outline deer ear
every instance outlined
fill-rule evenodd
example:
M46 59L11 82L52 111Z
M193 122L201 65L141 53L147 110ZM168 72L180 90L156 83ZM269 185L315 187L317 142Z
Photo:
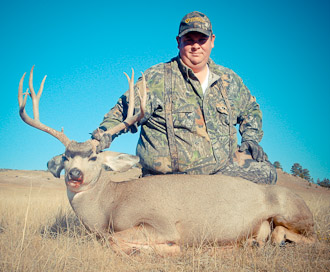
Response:
M51 159L47 164L48 169L56 178L60 178L60 174L61 172L64 168L64 159L62 154L57 156L56 156Z
M103 160L102 161L103 165L104 165L114 171L124 172L128 170L134 166L139 162L139 157L123 153L111 152L112 151L107 151L102 153L98 155L100 156L101 154Z

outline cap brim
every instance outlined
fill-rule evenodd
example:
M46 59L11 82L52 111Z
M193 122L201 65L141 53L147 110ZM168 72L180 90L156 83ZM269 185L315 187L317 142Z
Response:
M180 38L186 34L190 32L199 32L207 36L210 36L211 35L211 31L208 31L204 29L198 28L189 28L191 29L187 29L183 31L178 35Z

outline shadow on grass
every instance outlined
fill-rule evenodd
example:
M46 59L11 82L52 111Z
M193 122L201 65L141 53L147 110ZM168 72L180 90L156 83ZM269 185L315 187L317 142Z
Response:
M0 234L4 232L6 228L5 225L5 224L1 218L0 223Z
M83 237L89 235L86 229L83 225L81 221L79 219L73 212L69 210L65 211L61 208L55 217L50 223L46 225L41 227L40 232L41 233L43 237L52 238L56 238L60 235L65 235L71 237Z

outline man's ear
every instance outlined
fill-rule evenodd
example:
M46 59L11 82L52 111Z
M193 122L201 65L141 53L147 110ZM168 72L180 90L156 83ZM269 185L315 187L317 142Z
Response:
M61 172L64 168L64 159L62 154L57 156L56 156L51 159L47 164L48 169L56 178L60 178L60 174Z
M180 37L178 36L176 37L177 43L177 48L180 49Z
M134 166L140 161L139 157L123 153L119 153L110 151L106 151L99 154L99 158L101 157L102 164L114 171L124 172L128 170Z
M211 39L211 47L213 50L214 46L215 36L216 35L212 34Z

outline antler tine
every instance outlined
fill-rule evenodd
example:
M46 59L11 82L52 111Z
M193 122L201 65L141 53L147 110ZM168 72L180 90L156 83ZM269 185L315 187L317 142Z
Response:
M127 114L127 118L129 118L133 116L134 109L134 105L132 108L130 105L134 104L134 97L135 99L134 90L134 70L132 67L132 75L131 79L124 71L125 76L126 76L129 83L129 108Z
M24 99L23 96L23 83L26 73L24 73L20 81L19 86L19 90L18 97L19 107L21 111L21 107L23 111L24 109L26 104L28 92L28 88L25 94L24 95Z
M142 119L144 117L146 104L146 84L144 75L142 72L142 97L139 91L140 105L140 112L136 114L133 117L135 96L134 91L134 71L132 68L132 76L131 78L125 73L129 83L129 107L127 112L128 112L126 119L121 123L109 130L103 133L105 133L113 135L130 126Z
M63 129L61 132L53 129L41 123L39 119L39 102L43 89L44 84L46 79L46 75L43 79L39 90L37 95L35 94L33 86L33 72L34 66L33 66L30 73L29 82L30 94L26 92L23 99L23 83L26 73L24 73L20 81L19 86L18 95L19 109L19 113L23 121L29 125L50 134L62 142L66 146L71 142L63 132ZM29 94L32 98L34 119L30 118L26 112L25 109L27 97Z
M31 69L29 80L30 95L32 99L33 103L33 110L34 118L35 120L39 120L39 103L42 92L43 91L44 83L46 79L47 75L44 77L40 86L40 88L36 96L33 86L33 76L34 64Z
M141 71L142 77L142 97L140 92L138 92L138 93L141 105L140 109L141 111L140 115L142 116L138 119L140 120L142 119L145 113L146 102L147 98L147 91L145 77L143 73Z

